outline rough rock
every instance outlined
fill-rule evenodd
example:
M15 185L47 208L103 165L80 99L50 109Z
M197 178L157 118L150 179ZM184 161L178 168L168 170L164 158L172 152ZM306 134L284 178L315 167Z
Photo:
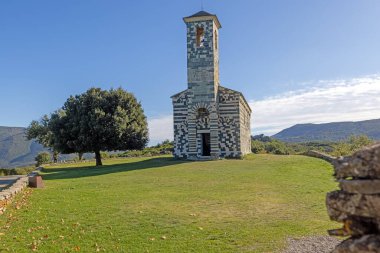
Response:
M380 194L380 180L339 180L339 186L342 190L348 192L348 193L369 194Z
M380 194L372 195L368 195L356 194L348 193L344 191L335 191L327 194L326 202L328 213L331 219L333 220L342 222L347 219L351 216L359 216L371 218L380 218Z
M337 248L331 252L334 253L380 253L380 235L366 235L359 238L351 238L346 240L336 247Z
M341 158L337 159L334 163L335 171L335 177L338 179L345 179L350 177L357 178L363 178L380 179L380 143L371 146L363 149L357 152L350 157Z
M335 172L334 176L338 179L341 190L328 193L327 195L326 202L328 213L331 219L343 223L343 227L340 229L329 230L329 235L342 236L352 236L337 246L333 253L380 253L380 143L357 152L350 157L340 158L334 161Z

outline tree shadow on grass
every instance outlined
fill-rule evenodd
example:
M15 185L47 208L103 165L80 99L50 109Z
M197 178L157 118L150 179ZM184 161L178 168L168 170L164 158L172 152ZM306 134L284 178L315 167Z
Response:
M132 162L128 162L119 164L111 165L104 165L99 167L91 166L81 167L59 168L45 169L43 170L44 174L42 176L44 180L67 179L86 177L96 176L114 173L129 171L148 169L156 168L161 167L175 165L190 162L183 160L178 160L171 157L157 157L144 160Z

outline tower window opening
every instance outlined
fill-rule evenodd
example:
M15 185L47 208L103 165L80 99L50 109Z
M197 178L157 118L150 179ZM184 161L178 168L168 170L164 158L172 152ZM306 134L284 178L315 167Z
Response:
M214 36L215 49L218 49L218 35L216 30L215 29Z
M196 34L196 39L197 47L203 47L204 37L204 28L200 27L197 27Z

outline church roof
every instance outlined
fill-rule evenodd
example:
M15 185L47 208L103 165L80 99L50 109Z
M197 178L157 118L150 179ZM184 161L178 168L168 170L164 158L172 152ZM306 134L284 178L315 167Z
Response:
M221 28L221 25L216 15L215 14L211 14L207 12L202 10L190 16L183 18L185 22L189 22L205 20L210 19L210 18L214 20L218 27L219 28Z
M184 90L175 94L170 97L173 98L174 98L182 94L183 93L188 91L188 89Z
M223 86L219 85L219 89L223 89L228 90L239 95L243 100L245 104L249 110L251 113L252 111L252 110L249 104L242 93L238 91L228 88L227 88Z
M216 16L205 11L200 11L190 16L189 17L189 18L194 17L210 16Z

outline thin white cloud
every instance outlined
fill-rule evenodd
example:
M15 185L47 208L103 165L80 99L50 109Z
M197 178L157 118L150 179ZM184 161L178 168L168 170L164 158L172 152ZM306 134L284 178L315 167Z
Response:
M312 88L289 92L257 101L251 101L250 105L253 111L251 124L253 135L264 133L264 134L271 135L296 124L307 123L321 123L345 121L356 121L380 118L380 75L372 76L347 80L327 80L312 82L308 85ZM166 139L173 140L173 120L172 115L165 115L161 117L152 118L148 120L150 135L150 144L155 144ZM249 93L245 95L249 98Z
M320 123L344 121L355 121L380 118L380 75L346 80L319 81L312 84L312 88L305 90L295 91L257 101L249 102L253 110L252 120L253 134L265 133L269 135L277 133L283 129L299 123Z
M164 116L148 119L149 134L150 140L150 145L153 145L163 141L167 139L172 140L173 140L173 116L171 115L164 115Z

